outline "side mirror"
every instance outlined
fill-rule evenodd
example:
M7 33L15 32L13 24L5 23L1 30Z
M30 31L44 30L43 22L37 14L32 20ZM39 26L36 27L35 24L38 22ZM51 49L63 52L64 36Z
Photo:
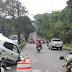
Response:
M60 60L65 60L64 56L62 56L61 55Z

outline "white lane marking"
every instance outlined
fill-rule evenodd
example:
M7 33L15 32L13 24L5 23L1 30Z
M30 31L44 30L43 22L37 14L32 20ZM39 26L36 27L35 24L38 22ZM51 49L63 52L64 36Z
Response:
M57 71L60 72L62 71Z

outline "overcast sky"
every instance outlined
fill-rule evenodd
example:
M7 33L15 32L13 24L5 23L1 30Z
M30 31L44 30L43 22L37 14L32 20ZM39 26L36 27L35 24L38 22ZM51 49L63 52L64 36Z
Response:
M65 2L69 0L18 0L22 3L22 5L26 7L29 12L29 14L30 16L38 14L47 12L51 12L53 9L53 11L57 10L61 10L65 8L66 4L67 3Z

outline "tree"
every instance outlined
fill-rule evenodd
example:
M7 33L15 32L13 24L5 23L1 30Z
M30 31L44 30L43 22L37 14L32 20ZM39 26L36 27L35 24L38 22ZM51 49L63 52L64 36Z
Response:
M2 2L0 8L1 10L0 11L3 15L4 14L5 17L10 16L14 19L20 16L23 16L28 12L25 7L21 5L21 3L17 0L6 0Z
M19 39L18 39L20 44L20 36L22 32L22 34L24 33L26 39L27 40L27 38L30 32L33 32L34 31L34 26L32 26L31 20L26 15L29 12L26 10L25 6L22 6L21 3L18 0L5 0L5 1L2 0L0 4L0 13L1 13L0 15L4 18L2 21L4 22L2 23L3 25L2 24L0 28L1 28L1 31L4 35L8 34L8 35L11 35L11 34L17 34ZM9 17L9 21L6 18ZM2 29L4 32L2 32ZM10 25L11 27L9 27ZM10 34L9 34L10 31ZM9 21L11 21L9 22ZM6 29L6 28L8 28ZM10 28L10 30L9 29ZM9 28L8 27L9 27ZM8 33L7 33L8 32Z
M24 34L25 39L26 41L29 35L29 33L34 32L34 26L33 26L31 21L28 16L23 16L25 17L22 16L20 17L18 17L18 19L16 21L18 27L17 31L18 35L23 34Z
M36 23L35 21L37 27L36 28L38 29L36 29L39 36L43 37L44 38L49 40L54 37L59 38L65 42L63 43L69 42L67 43L71 43L72 35L72 24L71 17L72 19L71 15L72 15L70 12L71 12L69 8L67 7L65 8L61 11L54 11L53 13L47 14L49 13L42 14L38 14L33 17L36 19Z
M72 8L72 0L68 0L67 3L68 7L71 8Z

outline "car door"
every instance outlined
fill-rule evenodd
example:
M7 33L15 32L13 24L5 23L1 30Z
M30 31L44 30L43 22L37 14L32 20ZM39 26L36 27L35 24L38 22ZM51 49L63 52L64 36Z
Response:
M11 50L13 50L11 55L12 55L13 60L16 61L18 60L19 54L19 49L14 43L13 45L13 49Z
M7 57L10 61L15 62L18 60L19 52L18 54L19 51L17 46L11 43L7 42L5 42L4 45L5 49L5 53Z

